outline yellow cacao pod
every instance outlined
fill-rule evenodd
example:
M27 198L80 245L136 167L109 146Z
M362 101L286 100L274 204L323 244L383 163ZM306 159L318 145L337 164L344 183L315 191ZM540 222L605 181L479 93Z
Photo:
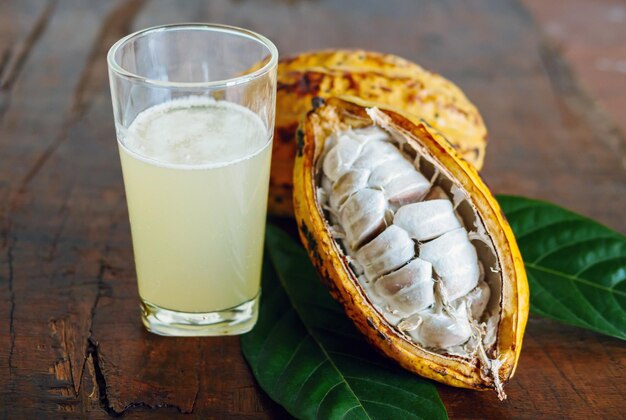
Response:
M528 315L528 286L522 258L512 232L496 201L473 167L459 156L455 149L444 140L432 135L430 127L423 123L415 123L401 114L358 99L331 98L308 113L297 132L297 153L294 170L294 208L301 239L321 278L358 328L377 349L409 371L449 385L480 390L493 389L504 399L503 385L513 376L519 356Z
M443 77L425 70L417 64L393 55L359 50L325 50L306 53L279 61L278 69L277 108L270 181L269 213L278 216L292 216L292 183L293 165L296 153L295 131L301 118L310 110L312 98L349 95L386 105L408 113L416 121L423 119L434 128L433 134L445 136L464 158L480 170L483 164L487 139L487 131L479 112L458 87Z

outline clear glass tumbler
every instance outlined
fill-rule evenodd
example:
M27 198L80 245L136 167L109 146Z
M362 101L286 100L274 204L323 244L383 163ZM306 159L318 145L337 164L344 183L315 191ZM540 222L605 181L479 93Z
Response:
M143 323L148 330L161 335L192 336L240 334L251 330L257 319L275 107L277 49L266 37L243 29L213 24L182 24L145 29L119 40L107 53L115 124L130 220Z

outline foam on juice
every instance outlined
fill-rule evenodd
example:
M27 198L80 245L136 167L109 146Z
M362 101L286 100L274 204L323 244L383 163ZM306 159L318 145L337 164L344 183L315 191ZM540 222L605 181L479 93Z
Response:
M141 156L164 164L216 166L228 164L240 159L248 157L259 151L268 141L267 131L262 121L255 113L240 105L205 97L192 96L170 101L150 108L139 114L128 129L122 136L122 145Z

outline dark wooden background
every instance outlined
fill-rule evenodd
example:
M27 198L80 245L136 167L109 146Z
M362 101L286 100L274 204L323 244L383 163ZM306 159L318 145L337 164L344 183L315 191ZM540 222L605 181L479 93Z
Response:
M140 323L126 206L116 147L108 87L105 53L114 40L141 27L180 21L213 21L251 28L273 38L283 56L312 48L357 47L394 53L416 61L458 83L481 110L492 133L483 175L494 191L547 199L599 220L626 233L626 177L623 133L581 87L553 40L542 35L523 5L514 0L439 1L279 0L166 1L0 0L0 412L11 418L116 415L166 417L189 412L204 417L281 417L285 413L259 391L241 355L238 338L167 339L144 332ZM438 386L451 417L530 418L544 417L615 418L626 416L626 345L621 341L531 316L517 374L508 387L509 400L499 403L495 395Z

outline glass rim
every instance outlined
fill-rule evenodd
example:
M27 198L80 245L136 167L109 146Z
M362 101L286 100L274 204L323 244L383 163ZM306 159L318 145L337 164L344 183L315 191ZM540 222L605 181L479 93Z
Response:
M107 54L107 62L110 70L119 76L132 81L160 87L195 88L225 88L250 82L269 73L278 63L278 51L275 45L266 37L253 31L234 26L210 23L178 23L172 24L160 25L146 28L127 35L117 41L112 45ZM270 59L261 67L250 73L226 79L210 81L194 82L187 82L167 81L149 78L125 69L115 58L117 51L132 39L152 33L163 32L171 30L185 30L183 29L200 30L227 33L252 39L258 41L266 47L270 54Z

